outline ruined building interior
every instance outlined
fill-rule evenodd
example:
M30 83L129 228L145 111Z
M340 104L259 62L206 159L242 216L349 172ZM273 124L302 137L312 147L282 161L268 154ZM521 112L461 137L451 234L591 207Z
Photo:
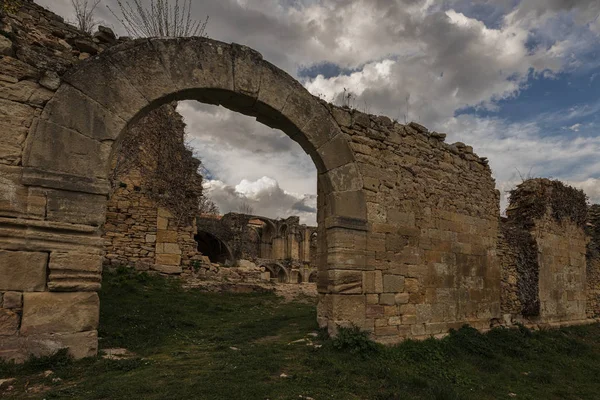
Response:
M395 343L410 338L441 337L465 324L484 332L498 325L552 327L592 323L600 317L598 206L589 206L582 191L548 179L527 180L512 191L506 217L500 217L500 195L487 160L463 143L445 143L446 134L432 131L417 123L403 123L327 103L309 93L301 84L248 47L202 38L127 40L105 35L90 39L48 11L27 0L18 16L3 16L1 27L11 38L1 57L0 140L0 358L23 361L30 355L48 355L65 346L76 359L97 354L102 264L128 264L138 269L173 275L193 274L216 278L226 269L212 264L238 260L238 270L248 272L253 278L304 284L315 280L318 292L317 322L333 336L340 327L356 326L381 343ZM172 209L165 188L130 179L113 180L114 154L131 133L129 126L168 111L171 101L186 99L221 105L286 133L310 155L318 172L317 228L300 225L297 219L278 220L233 213L217 218L189 214L186 207ZM182 198L193 199L200 181L191 176ZM183 145L173 132L175 147ZM184 160L184 150L172 159Z

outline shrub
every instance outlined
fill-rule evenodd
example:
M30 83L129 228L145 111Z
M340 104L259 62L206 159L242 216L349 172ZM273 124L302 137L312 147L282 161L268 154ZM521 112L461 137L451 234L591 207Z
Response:
M348 351L353 354L365 354L374 352L378 349L376 343L370 339L368 332L360 330L359 327L354 326L350 328L339 328L338 335L332 340L333 347L339 350Z

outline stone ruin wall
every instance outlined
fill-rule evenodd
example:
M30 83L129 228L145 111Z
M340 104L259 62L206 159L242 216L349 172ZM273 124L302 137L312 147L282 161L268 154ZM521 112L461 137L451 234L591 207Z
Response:
M532 179L521 183L511 194L511 201L507 211L507 218L502 219L498 250L502 261L502 310L504 322L508 324L515 322L523 323L527 325L538 324L576 323L586 321L587 295L586 270L590 266L586 263L587 237L584 229L587 207L582 193L559 182L546 179ZM560 193L564 193L566 201L562 205L557 200ZM566 207L567 211L559 217L557 207Z
M201 259L202 254L198 253L193 236L195 232L195 218L181 219L165 206L158 204L157 196L153 194L161 183L155 183L157 169L162 168L170 172L175 168L168 165L159 165L159 160L169 160L165 153L180 153L185 156L187 150L184 145L185 124L173 105L167 104L153 111L128 130L124 145L114 157L112 183L113 189L107 205L106 222L104 226L105 251L105 264L115 266L131 266L143 271L152 270L168 274L180 274L184 268L189 267L192 261ZM197 164L192 164L189 172L198 182L198 190L192 194L197 197L201 196L201 184L202 178L197 172Z
M278 270L284 270L286 277L283 283L305 283L310 281L313 274L317 269L314 262L316 249L311 244L312 235L317 231L317 227L310 227L299 223L299 217L293 216L283 219L275 219L232 212L221 216L207 215L197 217L197 229L199 233L206 233L212 236L230 253L231 258L224 264L237 265L240 261L244 263L248 261L261 268L261 272L266 273L263 280L277 281Z
M105 221L115 227L116 236L106 238L125 253L113 255L115 260L129 262L142 258L154 259L155 244L149 245L160 218L156 205L142 194L122 187L117 190L106 212L104 196L83 194L75 191L61 198L56 190L42 187L30 188L21 186L23 155L27 133L35 124L47 102L51 99L61 83L61 76L74 65L122 42L103 29L92 38L66 23L62 18L28 0L24 0L17 14L0 14L0 216L6 224L12 218L39 221L37 229L44 229L44 220L67 221L72 224L99 226ZM53 244L55 251L50 252L42 241L32 241L28 251L19 251L18 244L10 244L11 237L20 231L8 229L0 232L0 280L0 358L21 361L30 354L48 354L65 345L69 346L74 356L81 357L95 354L97 349L98 297L95 291L100 288L98 253L76 257L60 251L69 245ZM197 256L193 239L194 226L174 229L172 221L165 229L167 242L175 234L182 265L188 265L191 259ZM88 246L96 241L88 236L93 230L72 230L68 224L63 227L79 245ZM135 216L135 224L125 223L127 215ZM174 270L175 266L161 265L165 271ZM51 234L43 234L44 240L52 242ZM145 231L143 241L138 241L137 234ZM71 293L52 293L47 290L55 291Z
M586 230L589 237L586 256L587 260L586 271L586 283L587 301L586 314L588 318L600 318L600 205L593 205L589 208L587 225Z
M43 241L52 242L53 232L43 233L46 220L59 220L68 219L71 223L95 226L102 224L104 216L104 196L86 196L73 191L67 198L58 195L56 190L42 187L30 188L21 185L23 153L28 130L34 126L45 105L53 96L60 84L60 77L75 64L115 44L107 42L103 36L93 39L67 24L58 16L26 0L16 15L0 14L0 214L2 228L0 234L0 350L0 358L22 361L31 354L40 355L51 353L67 345L75 358L97 354L98 295L94 292L99 288L97 255L74 257L59 250L69 245L58 243L54 244L55 252L48 251ZM20 245L13 238L18 237L23 228L9 222L21 219L32 220L37 239L31 240L27 251L20 251ZM66 224L63 228L81 243L93 243L86 233L70 231ZM85 196L85 205L74 205ZM52 294L49 290L62 292Z
M333 107L331 111L349 139L364 180L369 230L361 235L353 235L345 239L346 232L327 232L338 240L340 247L354 252L354 257L332 255L339 269L325 277L331 293L319 307L342 308L348 319L362 321L362 328L373 332L380 342L395 342L407 337L418 338L441 334L468 323L480 330L489 329L491 320L500 317L500 264L495 256L499 209L499 196L486 159L475 155L472 148L461 143L444 144L445 135L434 132L414 123L404 126L385 117L377 117Z
M441 335L466 323L484 331L507 314L524 307L517 294L505 301L503 294L518 288L519 277L512 279L516 266L503 273L502 263L519 256L500 241L499 197L486 159L477 157L468 145L444 143L444 135L429 131L417 124L402 125L387 119L320 103L333 117L343 134L318 148L318 156L328 164L318 178L318 251L320 303L317 310L319 323L334 334L338 326L354 324L373 333L373 338L386 343ZM77 133L74 129L82 129L78 119L62 123L73 124L69 130L49 120L65 116L60 107L89 107L87 97L75 104L63 101L69 90L61 94L62 103L54 102L52 116L41 112L61 83L61 75L81 60L110 46L99 38L93 39L64 24L60 18L26 0L18 15L2 16L0 42L0 284L0 358L22 360L30 354L45 355L66 346L76 358L96 354L99 301L96 292L100 287L103 240L97 234L105 219L106 195L98 182L85 180L100 173L101 163L111 150L111 140L100 142ZM542 255L538 264L540 311L545 301L548 320L566 322L570 318L581 320L581 298L587 298L587 316L597 316L597 266L594 256L582 273L581 257L585 240L580 225L576 228L542 220L528 229ZM283 115L295 123L306 122L306 132L324 133L298 111L305 102L317 114L313 98L292 85L300 94L291 96ZM101 110L85 109L110 131L113 121ZM236 51L235 60L242 60L243 48L210 42L224 52ZM566 311L553 311L561 290L566 290ZM258 69L279 79L282 74L256 63ZM165 233L162 243L174 243L182 239ZM56 129L53 142L45 141L46 129ZM119 104L132 104L127 93ZM274 82L273 93L286 92ZM62 136L69 135L68 146L63 146ZM55 157L46 157L44 151L55 151ZM581 286L587 271L587 290ZM164 41L166 49L173 49L171 42ZM77 75L69 81L79 85ZM236 80L245 70L238 68ZM80 179L68 174L76 170Z

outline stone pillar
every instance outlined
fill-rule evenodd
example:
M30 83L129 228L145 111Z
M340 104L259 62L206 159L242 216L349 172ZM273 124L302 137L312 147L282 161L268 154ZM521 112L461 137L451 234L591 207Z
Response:
M104 196L30 186L19 189L26 193L44 194L43 199L27 195L14 204L26 210L45 202L46 220L34 219L36 214L24 213L22 218L0 218L0 359L22 362L32 355L39 356L51 354L62 348L68 347L70 354L77 358L92 356L97 353L97 328L99 320L99 299L96 291L100 289L103 243L100 235L99 226L104 217L104 209L95 205L105 200Z
M179 274L182 272L181 263L182 253L178 241L178 235L177 224L174 219L173 214L164 208L159 207L157 213L156 257L155 264L152 268L162 273L169 274Z

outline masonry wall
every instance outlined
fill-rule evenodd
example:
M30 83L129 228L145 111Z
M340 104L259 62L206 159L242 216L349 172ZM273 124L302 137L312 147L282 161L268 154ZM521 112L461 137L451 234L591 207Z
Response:
M106 223L104 227L104 234L106 254L105 264L116 266L121 265L134 267L140 270L152 269L163 273L178 274L185 267L189 266L192 259L200 257L193 236L195 232L195 214L202 191L202 177L196 172L200 161L181 164L179 159L189 157L184 144L185 125L181 116L177 112L174 104L167 104L149 113L126 132L121 147L114 156L113 163L112 189L107 206ZM170 189L179 190L180 182L174 183L164 179L165 174L179 174L189 177L185 183L189 185L189 193L185 194L192 200L186 209L171 210L168 204L161 204L161 198L168 198Z
M545 179L532 179L524 182L511 192L510 202L507 212L508 218L503 220L499 244L502 266L502 312L506 323L518 322L525 323L553 323L582 321L586 319L586 303L589 297L586 281L586 251L587 237L584 229L587 211L585 196L582 192L558 182Z
M587 247L586 258L587 263L586 272L586 281L587 299L586 314L588 318L600 318L600 205L593 205L588 208L587 229L589 240Z
M13 359L21 362L31 354L42 355L51 353L67 345L72 355L79 357L94 355L97 351L98 297L95 291L100 288L99 270L100 252L89 251L89 247L100 243L93 233L95 228L103 223L105 209L104 196L88 195L73 191L66 197L60 196L56 190L41 186L29 187L23 185L23 154L26 138L30 129L34 128L44 106L53 96L60 84L60 77L75 64L118 42L103 35L93 38L64 23L63 19L29 1L25 0L18 14L8 15L0 12L0 359ZM64 233L62 240L57 242L53 229Z
M401 125L385 117L377 117L333 107L332 113L350 140L363 176L369 229L360 240L366 241L366 252L358 252L354 258L340 260L342 277L329 276L330 280L347 282L331 289L334 293L357 294L343 297L332 295L330 302L345 302L349 311L366 308L363 328L372 331L380 342L394 342L406 337L423 337L440 334L468 323L479 329L489 329L491 320L500 317L500 266L496 253L499 207L499 196L486 159L476 156L470 147L460 143L444 144L445 135L430 131L417 124ZM339 241L349 248L357 247L355 237L347 242Z
M575 321L586 319L586 239L584 230L569 220L558 222L547 216L537 222L533 234L539 248L539 276L540 318L545 322Z

